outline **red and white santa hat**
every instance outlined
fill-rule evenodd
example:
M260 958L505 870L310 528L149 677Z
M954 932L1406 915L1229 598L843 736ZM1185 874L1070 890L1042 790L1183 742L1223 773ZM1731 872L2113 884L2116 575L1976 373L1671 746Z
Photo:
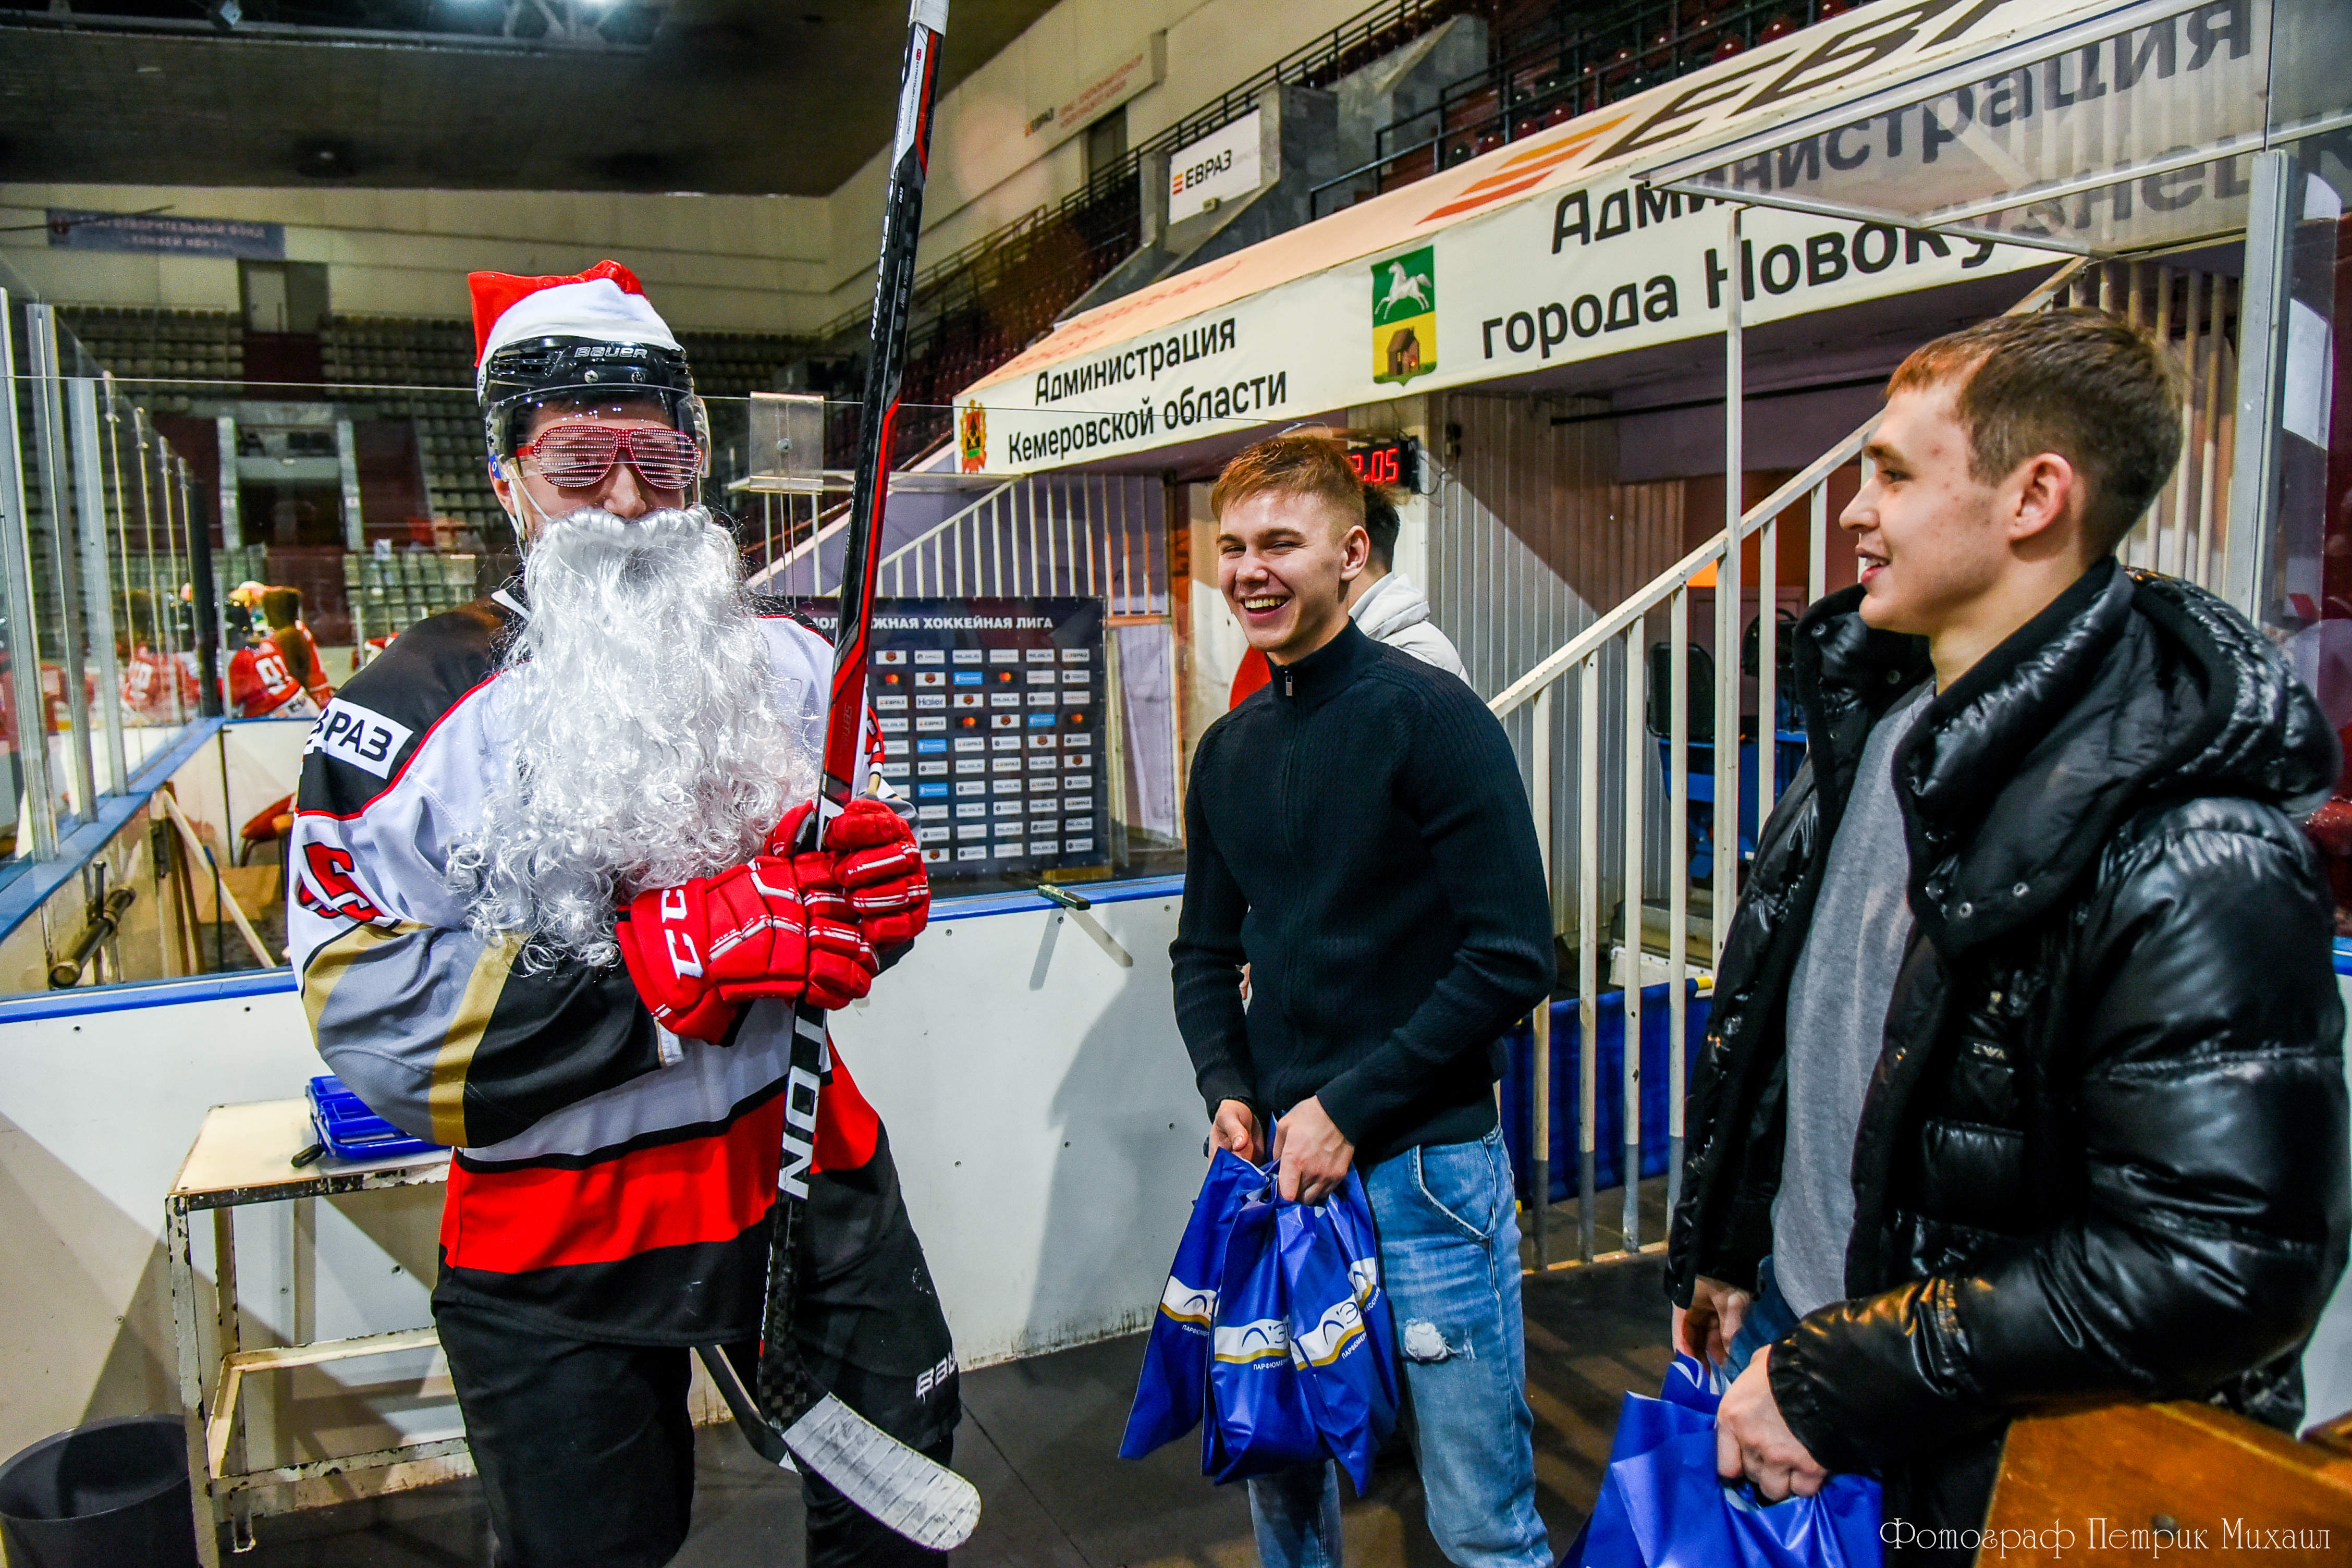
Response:
M478 384L481 369L498 350L529 338L562 337L651 345L682 353L679 343L647 300L638 278L620 264L607 258L578 275L524 277L491 272L469 274L478 351Z

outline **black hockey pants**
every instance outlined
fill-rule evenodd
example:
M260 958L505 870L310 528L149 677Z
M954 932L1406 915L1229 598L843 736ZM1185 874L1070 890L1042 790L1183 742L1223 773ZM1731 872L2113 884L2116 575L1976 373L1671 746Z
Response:
M444 1301L436 1313L498 1540L497 1568L661 1568L685 1542L694 1500L694 1433L687 1411L690 1351L563 1341L472 1306ZM917 1378L869 1373L844 1364L814 1365L818 1381L879 1426L943 1463L950 1462L959 1404L953 1373L918 1394ZM946 1555L919 1549L875 1521L818 1478L803 1473L801 1482L806 1516L809 1568L888 1568L946 1563ZM729 1347L750 1384L756 1357L753 1346ZM713 1429L707 1441L740 1442L732 1432Z

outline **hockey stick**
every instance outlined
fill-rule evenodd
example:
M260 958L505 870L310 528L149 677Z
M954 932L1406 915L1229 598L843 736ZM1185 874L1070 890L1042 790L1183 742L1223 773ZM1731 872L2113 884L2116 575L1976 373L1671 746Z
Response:
M746 1438L765 1459L820 1475L873 1518L919 1544L943 1551L964 1542L978 1521L981 1500L970 1482L874 1426L815 1384L802 1360L794 1332L797 1295L796 1237L806 1203L823 1073L828 1066L824 1010L803 1003L795 1008L784 1103L785 1131L772 1236L755 1397L747 1394L722 1348L703 1347L699 1353ZM848 535L844 561L835 668L828 705L817 809L809 816L810 849L857 791L871 615L893 419L898 401L946 0L913 0L901 80Z

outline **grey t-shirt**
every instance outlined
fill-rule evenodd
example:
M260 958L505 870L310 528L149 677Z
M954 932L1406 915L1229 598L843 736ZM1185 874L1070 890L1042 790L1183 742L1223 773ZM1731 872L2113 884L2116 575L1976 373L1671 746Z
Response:
M1822 889L1790 983L1787 1012L1787 1131L1780 1183L1772 1211L1773 1275L1790 1307L1801 1316L1844 1297L1845 1258L1854 1218L1851 1175L1854 1144L1865 1095L1878 1059L1895 978L1914 924L1907 902L1908 855L1891 773L1894 754L1932 696L1932 685L1923 685L1884 715L1866 740L1857 777L1829 851Z

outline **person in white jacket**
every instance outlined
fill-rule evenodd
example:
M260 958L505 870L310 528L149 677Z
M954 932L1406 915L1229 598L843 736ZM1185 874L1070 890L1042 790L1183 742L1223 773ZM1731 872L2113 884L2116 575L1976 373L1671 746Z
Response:
M1346 606L1360 630L1373 640L1391 645L1466 681L1466 671L1451 639L1430 620L1431 609L1426 595L1407 576L1393 568L1393 554L1401 521L1392 500L1378 487L1367 487L1366 526L1371 545L1365 571L1347 585Z
M1363 573L1344 585L1343 602L1359 628L1373 640L1392 646L1466 682L1466 670L1452 640L1432 622L1428 597L1407 575L1393 569L1393 553L1402 523L1394 503L1382 487L1366 486L1366 526L1371 547ZM1264 655L1252 648L1242 658L1228 699L1231 708L1269 681L1272 672Z

